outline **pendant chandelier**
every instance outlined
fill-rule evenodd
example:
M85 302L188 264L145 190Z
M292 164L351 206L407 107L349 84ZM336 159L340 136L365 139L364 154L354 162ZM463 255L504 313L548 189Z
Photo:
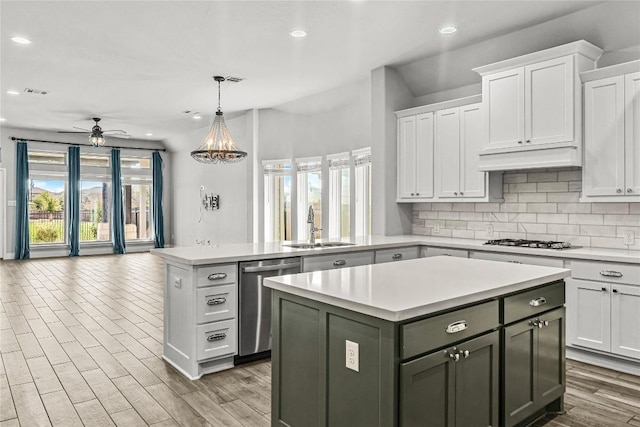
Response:
M214 80L218 82L218 106L213 123L209 131L202 144L195 150L191 152L191 156L196 160L203 163L232 163L239 162L247 156L247 152L239 150L233 140L225 123L220 105L220 86L221 82L225 81L225 78L220 76L213 76Z

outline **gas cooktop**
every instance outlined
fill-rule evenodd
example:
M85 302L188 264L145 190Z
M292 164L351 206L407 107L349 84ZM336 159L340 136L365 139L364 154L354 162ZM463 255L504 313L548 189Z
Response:
M532 240L518 239L497 239L495 240L490 240L484 243L486 245L509 246L526 247L535 248L554 249L559 250L566 249L577 248L577 246L572 246L569 242L549 241Z

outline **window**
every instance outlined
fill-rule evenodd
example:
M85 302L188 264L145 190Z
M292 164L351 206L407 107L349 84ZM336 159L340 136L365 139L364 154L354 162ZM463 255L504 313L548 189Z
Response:
M30 151L28 156L30 177L29 200L29 230L30 244L36 245L41 244L64 244L66 240L66 215L65 210L66 198L66 154L57 152L36 152Z
M291 204L291 164L290 160L263 161L264 185L264 238L265 242L274 241L292 240L292 232L291 225L292 221Z
M321 157L300 159L296 159L297 175L297 234L296 238L299 240L304 240L309 238L308 234L309 224L307 223L309 210L310 206L314 212L314 226L319 229L322 223L322 208L321 204L322 192L321 165ZM318 231L315 237L319 237Z
M80 154L80 171L81 175L80 190L80 242L104 242L111 241L111 190L110 157L105 155L92 155Z
M349 152L326 156L330 167L329 168L329 239L337 239L345 237L350 237L350 190L351 186L350 179L350 156Z
M367 236L371 234L371 148L364 148L366 149L354 150L352 153L355 165L355 236Z
M153 234L151 202L152 198L152 182L151 161L151 157L136 157L122 156L121 161L123 206L125 229L125 241L138 240L153 240Z

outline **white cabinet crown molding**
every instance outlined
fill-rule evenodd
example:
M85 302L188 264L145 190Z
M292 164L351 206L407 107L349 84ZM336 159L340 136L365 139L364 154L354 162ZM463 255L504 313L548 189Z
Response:
M430 112L463 106L476 103L480 103L482 100L482 95L475 95L467 97L459 98L432 104L415 107L401 110L395 112L396 117L399 118Z
M640 72L640 60L632 61L611 66L587 71L580 73L580 78L583 83L615 76L629 74L636 72Z
M603 53L602 49L584 40L581 40L544 50L520 56L484 66L471 69L482 76L519 67L528 65L547 60L564 56L575 54L581 55L593 61L597 61Z

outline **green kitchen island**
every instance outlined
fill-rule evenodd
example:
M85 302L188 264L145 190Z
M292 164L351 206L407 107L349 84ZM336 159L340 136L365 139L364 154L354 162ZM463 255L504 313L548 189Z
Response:
M562 412L565 386L564 280L571 270L442 256L391 263L266 278L263 284L272 289L272 425L296 427L329 426L333 427L452 426L523 426L548 412Z

